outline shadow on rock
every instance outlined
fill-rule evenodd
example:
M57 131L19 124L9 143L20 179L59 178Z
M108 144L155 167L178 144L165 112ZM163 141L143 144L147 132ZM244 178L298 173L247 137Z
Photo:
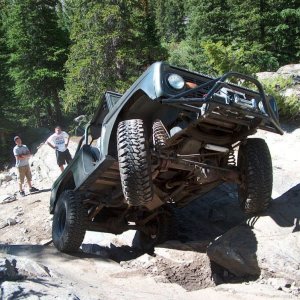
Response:
M210 241L223 234L230 229L240 224L246 220L246 216L240 209L237 193L236 185L232 184L224 184L211 191L200 198L194 201L185 207L177 210L179 226L179 240L184 243L194 241Z
M267 213L258 217L247 219L240 209L235 186L224 184L217 189L200 198L184 208L178 209L179 227L179 240L167 242L156 247L151 253L126 245L115 245L111 242L109 246L101 246L97 244L87 243L82 245L82 252L72 255L78 257L94 257L116 261L126 270L117 276L129 276L135 272L151 275L164 282L171 282L176 283L188 290L194 290L216 285L225 282L234 282L257 279L260 275L266 278L278 276L296 282L300 280L299 250L300 244L299 224L300 214L300 203L299 198L300 184L273 201L271 206Z
M252 276L256 278L261 275L264 278L276 277L277 278L284 278L291 283L300 281L300 265L299 261L300 245L299 220L300 218L300 184L294 187L273 201L271 207L265 214L258 217L249 218L246 222L231 229L214 241L208 248L207 252L210 259L230 272L239 277L247 277Z
M122 261L126 261L135 259L145 253L141 250L128 246L116 246L112 244L111 243L109 247L103 246L101 246L97 244L82 244L81 248L82 248L83 253L79 254L77 254L81 256L94 254L94 256L113 260L119 263Z
M272 202L272 206L268 212L268 215L281 227L293 227L293 232L296 232L300 231L300 184L298 184Z
M35 192L30 193L32 194L39 194L40 193L47 192L51 191L51 188L47 188L49 189L41 189Z

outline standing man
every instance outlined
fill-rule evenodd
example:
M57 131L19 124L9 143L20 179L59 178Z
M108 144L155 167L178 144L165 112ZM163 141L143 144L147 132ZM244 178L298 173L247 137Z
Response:
M16 160L16 166L18 171L19 187L19 192L22 197L24 197L25 193L23 189L23 185L25 177L26 177L29 188L30 193L40 191L34 187L33 187L31 182L32 178L31 172L29 164L29 159L31 155L29 150L26 145L23 145L22 142L21 138L19 136L15 136L13 141L17 144L16 145L13 150Z
M56 153L57 163L62 173L64 170L64 165L65 163L69 164L69 163L72 159L72 158L68 149L67 149L69 141L69 136L66 132L62 130L60 126L56 126L55 129L55 133L50 136L47 140L47 144L52 148L56 150Z

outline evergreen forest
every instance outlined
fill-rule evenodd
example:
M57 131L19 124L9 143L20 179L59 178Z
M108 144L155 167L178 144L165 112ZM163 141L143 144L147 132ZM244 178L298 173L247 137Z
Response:
M198 0L49 0L0 0L0 138L4 139L8 136L18 132L19 128L51 128L56 124L67 124L76 116L84 114L90 117L107 89L123 93L147 67L156 61L163 60L175 65L216 76L230 70L251 74L261 71L273 71L286 64L296 63L300 61L300 0L214 0L210 1Z

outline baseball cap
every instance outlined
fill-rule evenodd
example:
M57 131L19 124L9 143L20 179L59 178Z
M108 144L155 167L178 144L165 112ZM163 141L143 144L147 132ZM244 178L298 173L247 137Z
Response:
M19 136L15 136L14 139L15 142L18 138L19 139L21 138Z

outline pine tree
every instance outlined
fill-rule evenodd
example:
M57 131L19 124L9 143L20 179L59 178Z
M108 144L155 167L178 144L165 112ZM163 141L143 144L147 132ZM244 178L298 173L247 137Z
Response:
M228 0L216 0L212 1L196 0L188 0L186 6L188 26L187 30L188 34L188 38L194 41L200 41L205 39L209 39L215 42L219 41L223 41L228 42L231 37L231 28L230 24L231 20L231 8L228 4Z
M241 43L247 43L251 48L251 43L258 43L274 57L278 60L279 64L283 64L299 60L300 54L300 12L299 1L295 0L290 1L276 0L257 0L253 1L247 0L227 0L232 10L231 28L232 26L233 39Z
M281 64L295 63L299 62L300 58L300 5L298 0L282 1L274 0L270 0L270 5L276 8L276 13L273 17L273 24L272 28L270 28L268 33L270 37L268 47L278 58Z
M161 41L166 42L178 42L182 41L185 37L185 33L186 23L187 22L184 2L173 0L151 0L155 13L155 21L157 30Z
M39 126L49 122L60 122L61 118L61 105L59 95L59 90L63 88L63 66L66 59L66 50L67 40L64 32L58 26L58 21L56 11L57 0L15 0L14 2L6 1L6 5L3 11L3 21L6 37L7 46L10 52L9 69L9 73L14 83L13 90L16 97L20 101L19 105L22 109L25 115L30 113L29 124Z
M15 100L11 92L12 84L9 76L8 69L9 52L6 46L5 37L2 24L2 16L0 13L0 109L1 113L0 126L0 131L4 130L5 132L9 129L13 122L15 123L16 121L14 117L16 112ZM4 9L4 4L0 1L0 10Z
M154 25L151 8L147 0L140 1L136 0L128 1L104 1L70 0L65 3L72 12L71 38L72 44L70 51L70 55L66 64L67 73L65 90L62 95L67 109L75 109L89 113L98 105L105 90L124 92L143 70L156 59L161 57L162 53L159 41L155 36Z

